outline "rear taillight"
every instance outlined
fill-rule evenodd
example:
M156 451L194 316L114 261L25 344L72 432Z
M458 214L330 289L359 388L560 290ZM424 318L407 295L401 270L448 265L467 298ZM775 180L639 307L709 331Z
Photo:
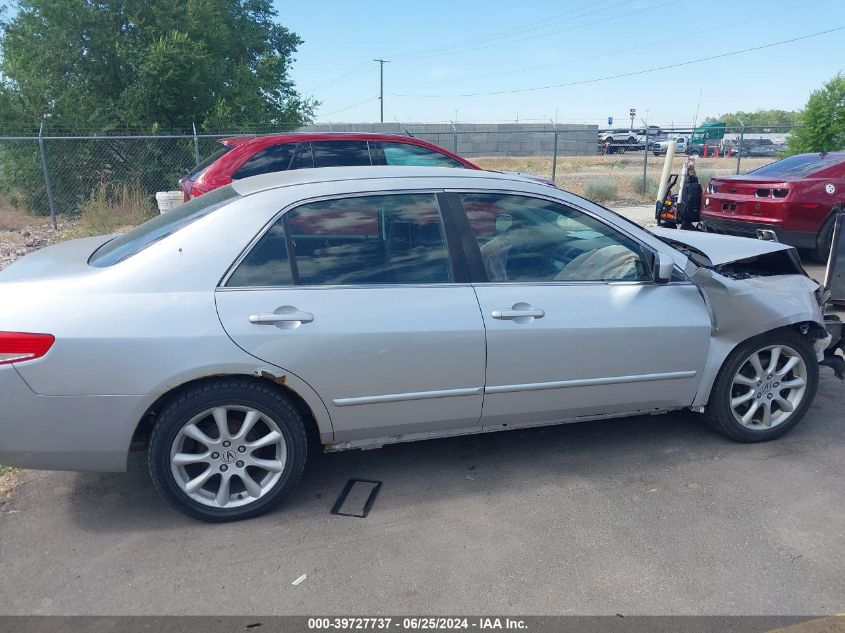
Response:
M772 191L773 197L778 198L785 198L789 194L790 188L774 188Z
M190 193L190 198L194 198L203 194L205 192L195 186L191 188Z
M24 333L18 332L0 332L0 365L27 361L43 357L49 350L55 341L55 337L50 334Z

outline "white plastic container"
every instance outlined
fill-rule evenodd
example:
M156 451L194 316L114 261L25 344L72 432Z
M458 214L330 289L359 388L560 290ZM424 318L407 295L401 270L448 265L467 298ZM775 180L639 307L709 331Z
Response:
M158 207L161 215L184 203L183 202L183 192L179 191L162 191L155 194Z

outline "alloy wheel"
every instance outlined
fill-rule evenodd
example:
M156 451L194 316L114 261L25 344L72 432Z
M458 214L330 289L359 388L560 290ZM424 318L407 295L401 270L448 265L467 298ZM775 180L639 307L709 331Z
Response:
M741 364L732 381L730 397L730 407L735 418L742 426L751 430L767 430L782 424L791 417L804 398L807 382L807 368L804 360L797 351L786 345L773 345L756 350Z
M287 442L277 422L270 416L254 408L243 406L217 406L206 410L192 418L182 426L172 443L170 455L170 469L176 483L183 493L198 503L215 508L234 508L253 503L271 491L281 478L287 463Z

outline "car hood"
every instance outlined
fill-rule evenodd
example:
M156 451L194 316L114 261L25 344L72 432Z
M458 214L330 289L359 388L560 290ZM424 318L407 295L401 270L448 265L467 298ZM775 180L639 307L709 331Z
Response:
M651 233L664 240L680 244L691 248L702 253L709 259L713 266L718 266L728 263L760 256L766 254L792 249L791 246L781 243L750 238L723 235L698 231L691 231L653 227L648 229Z

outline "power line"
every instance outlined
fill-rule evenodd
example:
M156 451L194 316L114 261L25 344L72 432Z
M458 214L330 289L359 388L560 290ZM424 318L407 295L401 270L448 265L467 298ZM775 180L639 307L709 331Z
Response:
M477 47L418 56L410 57L405 57L405 59L421 59L459 54L463 54L490 49L491 48L510 45L529 40L535 41L535 40L581 29L591 26L602 24L634 15L680 2L680 0L668 0L659 4L623 13L617 14L598 20L581 24L570 26L566 28L505 41L497 42Z
M311 88L303 91L311 93L321 88L346 80L351 78L354 76L359 76L370 70L369 61L360 65L348 72Z
M483 36L457 42L450 44L394 55L391 59L406 59L421 58L439 55L441 52L464 48L492 40L506 38L511 36L545 28L560 22L565 18L572 19L577 19L621 6L625 4L629 4L634 0L623 0L607 7L595 9L596 5L603 4L611 0L602 0L598 2L590 3L544 19L528 23ZM585 9L594 9L580 15L572 15Z
M392 94L388 96L401 97L424 98L445 98L491 96L544 90L563 87L567 87L635 76L668 69L680 67L702 62L728 57L735 55L761 50L816 37L845 29L845 26L840 26L831 29L781 41L729 52L662 66L613 75L572 82L508 90L447 95L401 94Z
M494 77L499 78L506 75L519 74L531 71L563 66L575 63L611 56L617 54L654 47L654 41L638 45L552 63L519 68L507 71L498 71L490 74L444 79L440 79L435 82L424 82L424 83L465 82ZM805 8L810 4L818 2L820 0L810 0L802 5L789 7L783 10L766 14L767 19L781 14ZM696 30L696 36L737 26L737 23L727 23L704 29ZM685 33L680 35L660 40L661 45L666 43L683 39L688 40L690 35Z
M379 97L377 96L373 96L339 109L324 113L319 113L322 117L343 112L367 103L377 100Z
M425 56L430 53L468 46L493 39L501 38L521 31L525 32L545 27L560 21L562 16L568 16L578 11L611 1L612 0L600 0L596 3L590 3L579 8L554 15L547 19L539 20L491 34L447 45L391 56L392 59L412 59L420 55ZM302 91L309 93L328 86L348 80L366 73L369 68L369 61L355 67L349 71L332 79ZM613 5L574 17L578 18L598 12L611 9L631 2L634 0L624 0Z

